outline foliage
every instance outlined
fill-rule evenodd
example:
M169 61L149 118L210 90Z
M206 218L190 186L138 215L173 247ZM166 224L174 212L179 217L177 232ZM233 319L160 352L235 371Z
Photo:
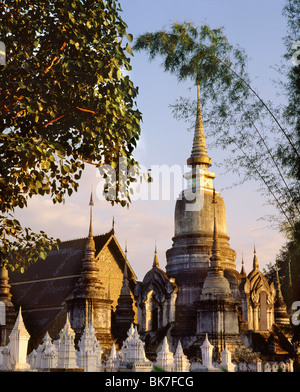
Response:
M287 103L283 114L288 123L289 127L293 130L293 135L295 139L297 150L300 151L300 60L298 55L298 64L293 64L292 59L299 52L294 47L294 43L299 42L300 40L300 3L296 0L287 0L284 8L283 13L286 18L288 29L287 35L284 37L284 41L286 49L284 56L286 63L282 66L281 73L283 74L285 82L282 82L282 91L285 95L287 99ZM300 160L299 155L295 154L294 150L290 149L288 145L282 143L278 149L278 154L282 162L289 170L289 175L297 179L297 184L299 187L300 175Z
M261 185L260 189L269 203L275 205L279 212L278 221L280 228L290 233L294 231L295 225L299 218L299 210L300 197L297 188L297 181L289 176L290 167L281 165L279 161L279 152L284 144L297 158L293 165L299 160L299 152L292 131L287 131L282 124L287 125L284 121L280 108L274 108L271 102L265 102L251 86L250 78L247 72L247 58L242 49L232 47L224 35L223 29L212 29L205 25L197 28L190 23L176 24L172 25L169 32L163 31L143 34L137 38L134 49L147 51L151 60L157 56L163 57L164 70L175 74L179 81L189 79L201 84L203 116L204 122L210 125L205 127L208 140L212 140L214 146L225 149L229 152L228 157L222 165L226 171L230 170L240 175L240 183L253 179ZM194 121L197 101L181 97L171 107L176 118L185 120L189 123ZM273 225L275 217L270 217Z
M288 29L287 34L284 38L286 50L284 57L285 62L281 67L280 72L282 79L279 84L281 91L286 97L287 102L283 110L283 117L286 121L295 144L297 151L300 151L300 64L294 64L291 57L296 54L293 46L294 42L299 41L300 37L300 3L295 0L287 0L283 12L286 18ZM281 282L283 295L289 308L294 301L299 301L300 295L300 222L299 215L297 215L296 222L293 229L290 233L289 239L279 252L278 256L279 274ZM299 156L284 139L278 140L276 155L286 171L286 176L291 180L293 192L298 195L298 204L299 202L300 172L300 161ZM272 279L272 272L275 268L270 264L267 271L270 279L274 281L274 273ZM288 267L290 261L290 279Z
M287 18L289 30L285 41L286 47L285 64L281 66L281 73L287 81L279 83L287 99L285 107L275 106L272 102L263 100L258 92L251 87L250 77L247 73L247 58L241 49L234 49L225 38L222 28L213 30L206 26L196 28L191 23L173 24L168 32L164 30L153 33L146 33L138 37L134 49L145 50L151 60L157 56L162 58L164 70L173 73L179 81L189 79L201 85L201 96L202 111L206 135L213 145L228 151L228 158L221 162L225 172L230 171L240 175L240 184L253 179L260 184L260 191L265 197L266 202L275 206L279 212L278 216L264 217L270 220L271 226L280 228L289 239L278 255L279 274L282 286L283 295L289 307L300 298L300 225L300 195L299 191L300 181L300 65L293 65L291 60L293 55L293 43L300 40L300 3L296 0L287 0L284 13ZM175 118L186 121L191 129L196 115L196 100L180 97L171 107ZM275 266L270 263L265 271L270 281L275 281ZM289 266L290 264L292 291L290 286Z
M230 69L233 68L247 80L247 75L245 70L247 57L242 49L234 48L228 41L223 31L223 28L216 29L212 29L207 25L200 26L199 28L188 22L180 23L175 23L171 26L170 31L163 30L153 33L146 33L137 37L133 49L138 51L145 50L149 53L149 59L152 60L158 56L163 58L163 66L165 71L170 72L176 75L179 81L192 80L197 84L201 84L201 88L204 93L203 100L207 97L215 100L221 90L230 90L230 97L232 102L236 101L239 95L248 94L248 90L240 80L234 77Z
M13 217L14 209L26 207L28 199L36 195L49 196L55 203L63 202L66 195L70 195L78 189L78 182L86 163L100 166L106 164L116 167L120 156L125 157L128 168L138 166L132 154L139 138L141 114L137 109L135 101L138 91L127 74L131 68L129 55L133 55L128 42L132 41L132 36L126 32L127 26L120 16L120 6L116 0L60 0L45 0L37 2L32 0L3 0L0 5L1 24L0 29L0 39L6 44L7 64L0 68L1 89L0 94L0 213L1 263L19 270L39 257L43 257L55 242L42 232L38 236L28 228L24 228ZM130 202L129 192L130 184L118 188L117 198L113 201L125 204ZM20 255L20 246L27 257L11 260L16 251Z

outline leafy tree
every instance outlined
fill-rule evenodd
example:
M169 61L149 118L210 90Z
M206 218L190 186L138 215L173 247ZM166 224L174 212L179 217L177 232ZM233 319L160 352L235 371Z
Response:
M195 27L190 23L175 24L171 26L169 31L164 30L152 33L145 33L137 38L134 49L147 51L151 60L157 56L162 58L164 70L175 74L179 81L190 80L201 85L202 96L201 100L203 111L204 123L207 122L206 132L209 140L213 140L213 144L231 152L222 164L226 170L233 170L240 175L240 183L253 179L258 181L261 185L261 190L268 202L276 206L280 214L278 218L278 225L287 232L292 233L299 218L300 210L300 199L296 181L294 177L289 176L290 167L279 164L279 154L283 144L292 152L295 159L293 165L298 165L300 157L296 142L291 131L287 131L282 111L278 108L274 108L271 102L263 100L259 94L251 86L250 77L246 71L247 65L247 57L242 49L233 47L228 41L224 34L223 29L212 29L208 26ZM171 106L175 117L189 122L194 120L196 109L196 101L181 97ZM275 218L270 217L273 224Z
M300 150L300 58L299 54L300 44L300 3L296 0L287 0L284 8L283 13L287 20L288 30L286 37L284 39L286 50L284 57L286 61L281 71L286 81L282 83L282 90L287 99L287 103L284 109L284 115L291 129L292 129L298 151ZM291 176L298 180L298 185L299 187L300 175L300 159L288 145L281 145L278 153L284 165L288 167Z
M280 72L282 79L279 84L281 91L286 97L286 104L283 109L283 117L286 121L297 150L300 151L300 60L298 54L298 61L293 61L299 52L300 30L300 5L298 1L294 0L287 0L282 14L286 17L288 29L287 34L284 38L286 50L284 57L285 62L281 66ZM287 243L283 246L278 255L279 269L279 274L282 281L283 293L285 300L290 307L294 301L299 301L300 297L300 219L298 214L296 223ZM276 155L288 174L287 175L291 180L294 192L297 193L299 199L300 175L300 158L285 140L279 140L278 142ZM269 278L273 281L271 271L274 267L270 264L268 267ZM290 262L291 279L288 278L288 268ZM298 328L298 340L300 335L300 332ZM292 284L290 288L290 279ZM294 44L298 42L298 46Z
M78 189L78 182L86 163L98 166L109 164L118 171L118 157L124 157L127 168L138 167L132 154L140 134L141 114L136 107L137 90L127 74L131 68L129 56L133 54L128 42L132 41L132 36L126 32L127 25L120 16L121 9L117 0L44 0L39 2L31 0L5 0L0 2L0 39L6 44L6 66L0 66L1 89L0 94L0 237L1 241L0 250L1 264L20 271L40 257L45 258L47 253L57 242L43 232L36 234L21 225L13 216L15 209L26 207L28 199L36 195L49 195L54 203L63 202L66 195L70 195ZM129 203L130 180L123 184L117 183L117 197L111 202Z

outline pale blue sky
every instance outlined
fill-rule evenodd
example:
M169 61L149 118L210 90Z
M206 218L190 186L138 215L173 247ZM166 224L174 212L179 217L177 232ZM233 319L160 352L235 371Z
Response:
M265 100L279 100L271 80L279 75L269 67L280 63L284 48L282 39L286 31L285 19L282 15L284 0L159 0L120 0L123 10L123 18L128 25L128 30L134 37L147 31L152 32L168 26L174 22L190 21L197 25L206 23L215 28L223 26L230 42L245 49L250 59L248 70L253 80L253 86ZM159 61L149 63L145 53L135 53L132 63L133 69L130 76L135 85L139 86L138 107L143 114L142 133L141 141L136 153L136 157L140 163L148 167L152 165L185 165L191 149L192 141L192 134L186 131L186 124L173 119L169 106L180 96L189 96L191 84L187 83L178 84L175 77L163 72ZM94 209L94 234L106 233L111 227L111 218L115 216L117 237L123 249L126 239L128 246L128 257L139 278L143 278L144 274L152 265L154 245L156 239L161 267L165 266L165 252L172 245L173 228L174 200L166 201L136 201L129 210L118 207L112 208L105 202L96 199ZM215 186L221 193L224 198L227 211L227 224L231 247L237 251L236 265L239 271L242 251L245 261L246 271L251 272L253 245L256 244L258 259L262 267L268 262L273 262L278 251L284 240L278 232L269 228L269 222L257 220L274 210L264 205L264 201L257 191L257 186L254 182L229 190L221 190L234 182L233 173L222 173L222 169L214 166L214 162L222 163L222 155L210 147L209 154L213 161L212 169L217 175ZM64 206L53 206L49 200L37 198L30 203L30 208L19 215L23 224L28 224L33 230L46 230L49 234L62 239L70 239L86 236L88 228L88 205L91 183L96 190L99 181L93 169L88 168L82 180L79 192L68 200Z

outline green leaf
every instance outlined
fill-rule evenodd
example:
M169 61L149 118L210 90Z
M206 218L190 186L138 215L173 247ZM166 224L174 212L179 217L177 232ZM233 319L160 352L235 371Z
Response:
M128 53L133 56L133 53L131 48L128 43L127 45L126 43L126 48L125 48Z
M133 41L133 35L131 34L126 33L126 36L130 43L131 42Z

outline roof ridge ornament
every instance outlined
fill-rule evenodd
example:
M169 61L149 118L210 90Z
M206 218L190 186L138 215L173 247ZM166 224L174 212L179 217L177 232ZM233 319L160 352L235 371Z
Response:
M93 237L92 219L93 217L92 212L92 208L94 204L93 199L93 193L91 192L89 205L90 207L90 219L89 228L88 239L86 244L85 255L85 259L93 259L95 256L95 251L96 251L95 247L95 243Z
M157 254L157 250L156 241L155 242L155 250L154 254L153 267L153 268L157 267L155 268L159 268L159 263Z
M254 269L259 269L258 258L257 260L256 252L256 248L254 244L254 249L253 264L253 269L256 270Z
M240 274L242 278L245 278L247 276L246 273L244 266L244 261L243 252L242 254L242 266Z

